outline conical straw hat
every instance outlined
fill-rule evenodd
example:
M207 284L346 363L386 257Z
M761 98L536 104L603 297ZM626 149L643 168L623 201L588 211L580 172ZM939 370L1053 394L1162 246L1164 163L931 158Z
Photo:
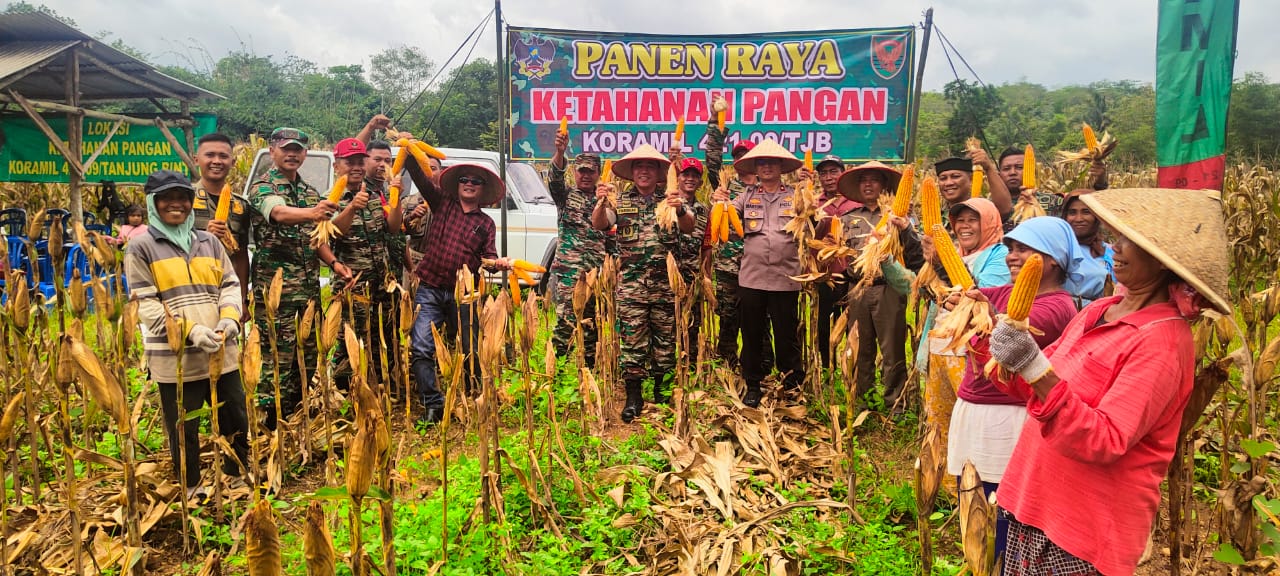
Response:
M641 144L612 165L612 174L631 182L634 162L638 160L653 160L659 162L659 178L663 178L670 163L669 159L653 146L648 144Z
M803 162L790 152L781 146L777 141L770 139L764 139L741 158L735 161L733 165L738 172L749 174L756 174L755 160L759 158L775 158L781 160L781 173L788 173L796 170L803 166Z
M883 192L892 194L897 188L902 176L900 171L888 165L873 160L849 169L842 173L837 182L838 192L847 198L852 198L857 189L857 177L859 173L868 171L882 173L886 180Z
M479 177L485 180L482 197L480 201L481 206L489 206L497 203L503 196L505 187L498 175L485 166L471 163L462 163L447 167L441 174L440 179L441 187L446 195L457 197L459 182L459 178L465 175L469 175Z
M1231 314L1231 306L1226 298L1229 274L1229 246L1219 193L1212 190L1136 189L1110 189L1078 196L1098 218L1157 259L1198 292L1223 314Z

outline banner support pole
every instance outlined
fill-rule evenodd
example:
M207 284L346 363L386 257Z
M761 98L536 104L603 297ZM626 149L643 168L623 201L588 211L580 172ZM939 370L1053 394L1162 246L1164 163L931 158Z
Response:
M905 161L912 164L915 160L916 144L918 140L917 130L923 87L923 79L931 35L933 10L930 6L925 12L924 33L920 53L920 59L917 66L913 98L909 115L909 132L906 146Z
M499 86L499 95L497 127L497 144L499 159L498 173L504 184L506 180L506 165L508 157L507 126L509 115L506 111L510 101L508 96L510 69L504 49L504 36L502 26L503 19L501 5L501 0L495 0L494 13L496 44L495 65L497 69L496 79ZM505 194L500 203L500 228L501 232L500 255L508 258L508 202Z

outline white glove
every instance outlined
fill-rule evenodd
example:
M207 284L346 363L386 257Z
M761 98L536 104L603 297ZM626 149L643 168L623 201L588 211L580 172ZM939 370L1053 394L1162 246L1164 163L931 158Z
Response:
M240 331L238 322L229 318L224 318L219 321L214 332L221 332L223 342L233 342L237 341Z
M206 353L215 353L221 348L221 337L208 327L201 325L196 325L191 328L188 336L191 344Z
M997 322L991 333L989 341L991 356L1003 367L1020 375L1027 383L1034 383L1047 374L1053 367L1029 332L1019 329L1005 322Z

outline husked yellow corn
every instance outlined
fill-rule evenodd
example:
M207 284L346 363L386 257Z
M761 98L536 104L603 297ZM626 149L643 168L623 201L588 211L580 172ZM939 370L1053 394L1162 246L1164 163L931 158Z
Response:
M931 232L935 226L941 226L941 205L938 187L936 179L932 177L927 177L922 181L921 188L921 222L924 229Z
M952 284L967 290L973 287L974 283L971 275L960 256L949 234L939 223L933 226L932 231L935 249Z
M1086 147L1090 153L1097 153L1099 148L1098 140L1092 127L1087 123L1083 123L1082 129Z
M347 187L348 180L346 175L342 175L336 180L327 198L330 202L337 203L340 201L343 194Z
M1023 166L1022 183L1022 189L1025 190L1037 188L1036 162L1034 149L1029 143L1025 149Z
M741 237L745 236L743 225L739 215L736 209L733 205L726 205L725 210L725 214L734 233Z
M972 179L972 197L985 197L984 191L985 185L985 170L980 166L975 165L973 168Z
M1038 290L1043 270L1043 259L1040 254L1033 254L1023 265L1015 281L1006 310L1008 317L1013 320L1024 321L1028 318L1032 305Z
M900 217L907 217L910 207L914 183L914 165L906 165L903 170L902 176L898 184L893 203L892 210L894 215Z

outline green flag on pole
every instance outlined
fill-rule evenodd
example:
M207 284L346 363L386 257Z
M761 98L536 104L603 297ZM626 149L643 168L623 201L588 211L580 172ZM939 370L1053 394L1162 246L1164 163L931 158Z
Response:
M1171 188L1202 188L1221 189L1225 164L1225 137L1232 79L1238 14L1238 0L1159 0L1156 83L1156 136L1159 186Z

